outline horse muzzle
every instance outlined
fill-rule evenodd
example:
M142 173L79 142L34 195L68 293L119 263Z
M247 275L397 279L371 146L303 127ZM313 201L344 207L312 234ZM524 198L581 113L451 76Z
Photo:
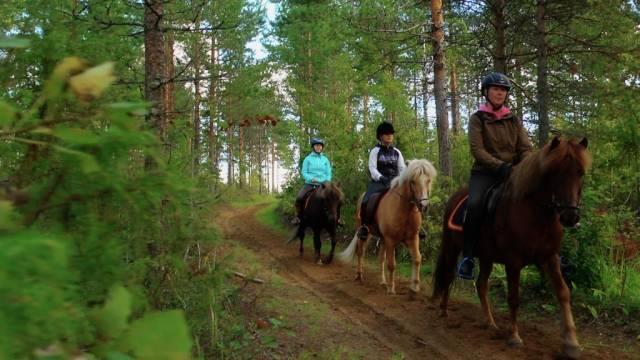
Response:
M561 224L565 227L571 228L575 228L579 224L580 218L580 214L578 209L565 209L559 212L559 220Z

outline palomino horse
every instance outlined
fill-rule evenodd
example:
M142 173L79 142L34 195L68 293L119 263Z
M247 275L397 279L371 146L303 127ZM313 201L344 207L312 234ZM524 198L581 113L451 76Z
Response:
M294 236L287 242L290 242L299 237L300 241L299 253L302 258L304 250L303 243L306 228L309 227L313 230L314 236L315 262L319 264L323 263L321 256L321 240L320 236L323 229L327 231L331 240L331 249L329 254L324 261L326 263L331 263L333 258L335 247L337 240L336 235L336 231L341 207L344 201L344 194L336 183L326 182L318 186L307 198L303 210L300 215L301 221Z
M508 343L514 347L522 344L516 320L519 303L519 283L521 268L533 263L543 270L550 279L561 307L563 330L563 355L572 358L579 356L580 351L570 304L570 293L561 273L559 253L564 227L574 227L580 219L579 208L583 177L591 162L587 147L587 139L565 141L556 137L541 149L530 154L514 168L497 203L496 212L492 219L483 223L480 235L474 249L474 255L480 259L480 270L476 286L488 328L497 329L487 297L488 281L494 263L504 263L508 282L508 302L510 309L510 326ZM461 189L449 198L445 211L442 241L434 277L433 300L442 297L440 305L442 316L447 316L447 305L450 287L455 276L457 258L463 247L463 233L450 230L447 220L457 205L467 194L467 189Z
M344 262L351 262L356 252L358 258L356 280L363 282L363 257L367 243L372 234L378 235L382 238L384 248L380 248L379 255L381 274L381 284L386 286L388 294L395 294L395 251L396 245L402 243L406 245L411 253L412 263L412 272L410 288L414 295L420 288L420 275L421 255L419 249L419 231L422 219L422 212L428 205L429 198L432 184L437 174L435 169L429 161L422 159L410 161L408 165L399 176L392 181L390 189L381 199L375 214L375 221L378 227L371 230L364 240L360 240L356 232L349 246L337 257ZM385 261L387 262L390 284L387 284L385 273ZM356 223L359 227L361 221L360 216L359 201Z

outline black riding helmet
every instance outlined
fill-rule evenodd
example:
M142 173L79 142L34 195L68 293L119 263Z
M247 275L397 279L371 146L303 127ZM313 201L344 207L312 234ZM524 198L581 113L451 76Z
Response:
M393 125L390 123L385 121L378 125L378 126L376 130L376 136L378 140L380 139L381 135L388 134L394 134L395 132Z
M481 91L482 95L486 98L487 96L487 92L488 88L492 86L496 86L501 87L505 89L509 92L511 88L511 84L509 78L505 75L501 73L496 72L488 75L482 80L481 87Z
M323 146L324 148L324 143L322 139L321 138L313 137L310 142L312 148L315 145L319 144Z

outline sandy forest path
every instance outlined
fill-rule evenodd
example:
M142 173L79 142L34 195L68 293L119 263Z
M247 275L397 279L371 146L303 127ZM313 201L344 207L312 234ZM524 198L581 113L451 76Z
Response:
M307 248L303 259L297 255L297 245L285 246L285 237L256 221L256 212L265 206L258 205L244 208L223 207L216 215L215 221L226 239L249 249L263 266L277 275L279 285L266 290L270 281L268 275L260 294L262 303L269 303L265 297L274 297L271 303L280 303L281 318L286 315L287 326L283 327L280 335L274 334L278 343L277 348L263 356L267 358L299 358L306 354L313 358L329 347L345 355L371 359L554 359L561 346L559 316L549 315L543 318L521 316L520 334L524 341L524 347L512 348L501 338L482 328L483 316L479 306L453 298L449 319L439 318L437 309L428 300L430 278L423 279L423 287L417 299L410 300L408 296L408 282L401 278L396 285L398 295L388 296L378 284L379 273L373 268L365 269L365 284L354 283L354 268L335 261L329 265L318 265L313 262L313 251ZM629 359L640 358L637 352L621 351L622 346L613 344L605 336L578 324L578 334L583 350L582 359ZM300 306L321 306L327 311L309 320ZM507 326L507 314L503 311L497 311L496 321L502 329ZM271 316L276 317L277 307L270 306ZM323 243L323 253L328 252L328 243ZM304 242L313 243L308 235ZM311 321L320 324L312 328Z

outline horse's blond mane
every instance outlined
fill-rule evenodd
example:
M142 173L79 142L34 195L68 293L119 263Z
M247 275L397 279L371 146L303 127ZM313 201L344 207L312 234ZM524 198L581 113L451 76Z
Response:
M431 187L436 176L437 172L434 166L428 160L424 159L414 159L410 160L407 166L397 177L392 180L391 184L391 188L394 188L403 184L407 182L410 182L422 175L426 175L432 180L429 185Z
M591 166L591 158L585 147L574 140L562 140L558 139L559 143L551 149L552 144L555 140L550 142L540 149L531 153L522 160L514 169L509 179L509 192L512 200L520 199L538 188L540 180L544 174L551 170L561 167L565 161L575 162L585 171Z

